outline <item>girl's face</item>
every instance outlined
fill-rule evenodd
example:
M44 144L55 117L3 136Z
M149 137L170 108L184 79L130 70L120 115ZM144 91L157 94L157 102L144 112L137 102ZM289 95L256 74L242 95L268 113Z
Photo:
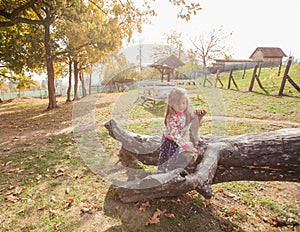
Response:
M187 99L184 97L182 97L177 103L176 101L173 107L174 110L178 113L182 113L186 111L187 107Z

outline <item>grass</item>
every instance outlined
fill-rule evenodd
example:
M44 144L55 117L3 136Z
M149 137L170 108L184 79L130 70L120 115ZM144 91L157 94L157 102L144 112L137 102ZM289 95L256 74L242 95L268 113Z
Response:
M4 144L0 149L0 231L7 231L244 231L278 231L271 224L262 220L262 218L272 219L279 218L289 221L299 222L300 207L298 203L300 186L296 183L274 182L234 182L214 185L214 197L211 204L207 206L202 196L193 191L185 195L172 198L150 200L148 208L143 212L138 209L143 202L124 204L120 202L108 182L104 181L96 172L92 172L78 149L78 141L87 144L84 151L91 165L98 165L99 160L96 160L100 143L105 154L113 161L122 146L109 135L103 124L114 116L119 117L123 128L138 134L161 135L165 103L159 103L154 107L133 102L136 92L113 94L102 94L96 105L95 114L97 141L91 134L55 133L46 136L39 136L40 131L50 132L53 126L70 126L72 107L62 104L60 108L51 112L45 112L46 104L0 104L0 114L6 127L0 125L3 132L0 142ZM194 108L203 108L208 111L208 115L225 116L223 121L207 118L200 130L202 135L210 134L237 135L246 133L270 131L288 127L299 127L300 120L299 93L287 83L285 92L286 96L276 97L280 82L275 69L263 69L260 77L269 94L267 95L255 84L253 93L247 92L252 71L247 71L245 78L241 78L242 72L233 72L240 91L209 87L203 88L199 96L191 95L191 103ZM145 226L146 222L152 217L157 208L174 215L173 219L162 215L158 224ZM292 69L291 74L297 84L300 79L300 70ZM300 228L291 226L282 228L286 231L292 231ZM24 141L17 137L30 132ZM142 166L148 170L155 170L155 166ZM227 74L221 75L224 84L228 78ZM32 120L24 120L24 111L28 117ZM123 112L125 119L121 118Z
M255 181L249 182L237 182L217 184L218 188L222 188L239 198L246 204L252 208L256 209L260 207L267 208L277 215L281 215L281 217L297 220L299 218L295 215L299 215L300 211L300 208L294 205L292 205L284 199L278 200L272 196L262 196L256 193L263 190L262 188L263 184ZM274 188L273 184L271 188ZM283 191L280 188L279 191Z
M14 204L6 203L0 209L1 215L6 215L5 221L2 221L2 231L7 231L18 230L21 226L23 231L31 231L41 227L43 231L55 231L58 224L62 231L69 231L78 227L78 222L73 219L75 207L78 211L76 213L80 213L79 207L88 204L92 196L94 208L102 202L92 194L97 194L95 190L87 194L90 190L90 186L98 187L99 189L103 189L103 182L98 180L90 171L80 157L69 152L70 148L74 153L75 145L70 144L66 138L71 135L63 135L54 136L49 142L47 151L28 150L27 152L16 153L12 156L1 157L1 162L5 163L10 162L6 168L12 169L19 168L21 172L17 173L3 171L1 178L1 182L11 186L12 190L12 195L19 198ZM6 195L0 195L1 202L6 202L8 191ZM70 206L66 206L66 199L74 201ZM22 188L21 194L16 193L16 188ZM6 211L17 212L13 214L6 214ZM23 220L24 226L18 223ZM30 220L25 219L30 215ZM35 221L30 221L33 217Z

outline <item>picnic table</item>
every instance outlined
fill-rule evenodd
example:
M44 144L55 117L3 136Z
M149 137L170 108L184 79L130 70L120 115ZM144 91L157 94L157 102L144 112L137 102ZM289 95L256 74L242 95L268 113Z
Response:
M147 102L152 102L154 107L157 101L158 102L162 101L166 101L168 95L173 88L176 87L174 84L167 83L169 84L161 83L157 83L150 86L146 86L142 89L141 98L143 100L143 104L145 104Z
M175 80L171 82L152 82L146 83L141 87L141 91L139 93L139 98L143 100L143 105L147 102L152 102L154 107L157 102L166 101L167 97L171 90L175 87L180 87L186 89L187 89L189 93L193 88L198 95L199 95L200 91L200 83L195 80L189 80Z

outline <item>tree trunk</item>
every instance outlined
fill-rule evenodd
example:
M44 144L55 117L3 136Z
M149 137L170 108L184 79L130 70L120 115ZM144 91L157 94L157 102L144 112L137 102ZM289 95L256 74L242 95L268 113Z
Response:
M71 94L72 78L72 61L70 58L69 63L69 78L68 85L67 94L67 98L66 102L71 102Z
M48 96L49 100L48 109L53 109L57 107L56 97L55 94L54 75L53 59L52 58L50 42L50 24L46 23L44 26L45 30L45 36L44 40L46 53L46 64L47 68L48 86Z
M73 65L74 63L74 100L78 100L79 99L78 94L78 82L79 76L78 78L79 73L78 66L78 61L76 60L75 59Z
M86 97L87 95L86 91L85 84L84 76L82 72L80 72L80 75L79 75L81 83L82 89L82 97Z
M180 161L177 169L167 173L150 173L145 177L135 178L129 177L129 181L123 183L119 183L116 187L116 191L123 202L129 202L160 197L173 196L177 196L192 190L196 190L206 198L212 198L211 184L217 183L242 180L257 181L291 181L300 182L300 176L299 152L300 142L300 128L295 128L291 129L283 129L271 132L247 134L236 136L221 137L215 136L206 136L199 139L198 144L195 144L199 152L198 157L187 151L181 151L180 156L185 162ZM115 121L111 120L105 124L111 136L122 143L122 147L119 154L121 162L125 165L133 167L136 160L149 165L156 165L158 160L160 143L160 137L140 135L128 132L119 127Z
M90 73L89 76L89 95L93 94L92 93L92 73Z

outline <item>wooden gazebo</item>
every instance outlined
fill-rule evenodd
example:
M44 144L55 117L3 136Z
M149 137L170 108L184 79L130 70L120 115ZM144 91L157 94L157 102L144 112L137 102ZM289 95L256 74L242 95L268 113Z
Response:
M158 69L161 74L161 81L163 81L164 77L167 77L167 81L169 82L171 77L174 75L174 69L184 65L184 63L174 55L172 55L167 57L159 59L156 63L155 61L152 65L149 66Z

